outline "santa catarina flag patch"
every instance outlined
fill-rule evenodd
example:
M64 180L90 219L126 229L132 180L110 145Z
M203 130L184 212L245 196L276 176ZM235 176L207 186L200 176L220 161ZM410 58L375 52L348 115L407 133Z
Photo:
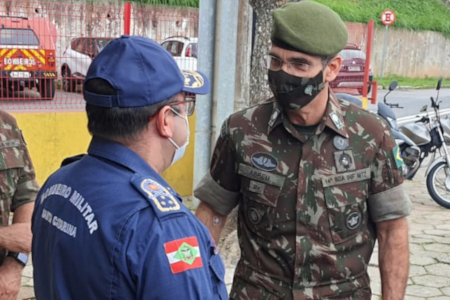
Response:
M171 269L172 273L175 274L186 271L192 269L200 268L203 266L202 261L201 255L198 243L197 237L193 236L168 242L164 244L165 252L169 262Z

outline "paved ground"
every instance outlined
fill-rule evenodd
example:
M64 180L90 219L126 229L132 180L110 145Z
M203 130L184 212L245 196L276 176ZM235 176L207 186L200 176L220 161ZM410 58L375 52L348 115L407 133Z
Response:
M450 211L439 206L430 198L427 191L424 178L425 168L421 168L413 181L407 181L405 185L413 203L413 211L409 218L410 230L410 260L411 264L407 290L406 300L426 299L441 300L450 300ZM31 263L25 269L23 274L22 287L19 300L34 299ZM377 252L376 250L371 261L369 270L372 280L372 286L374 294L373 299L380 299L380 281L378 269ZM227 269L226 280L228 287L230 286L234 268L238 254L234 248L234 253L230 253L225 258ZM226 251L231 249L222 249L222 253Z

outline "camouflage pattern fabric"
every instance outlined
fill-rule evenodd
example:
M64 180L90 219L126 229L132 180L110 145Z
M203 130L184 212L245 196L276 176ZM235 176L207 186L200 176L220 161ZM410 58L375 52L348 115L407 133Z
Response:
M330 90L330 97L324 117L313 134L301 135L283 114L273 99L232 115L225 121L213 155L210 173L206 175L195 192L196 197L215 208L229 202L229 207L222 213L227 213L239 203L238 228L241 258L236 269L230 299L371 299L370 283L367 269L376 239L376 222L406 216L410 213L410 202L402 186L402 176L395 158L395 143L387 123L376 115L343 101L337 100ZM218 185L217 192L210 191L214 184ZM237 199L230 199L231 192L237 195ZM229 193L220 192L221 188Z
M24 204L35 201L39 187L35 179L35 173L25 142L14 118L6 112L0 110L0 191L1 195L0 204L0 210L1 226L8 226L10 212L14 212L18 207ZM0 247L0 266L6 255L6 250Z

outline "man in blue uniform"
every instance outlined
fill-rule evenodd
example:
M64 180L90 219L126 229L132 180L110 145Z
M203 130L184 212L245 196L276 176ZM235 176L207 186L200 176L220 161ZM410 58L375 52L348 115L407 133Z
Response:
M188 117L194 112L195 100L186 98L185 93L202 94L209 92L209 80L197 72L180 72L171 55L158 44L147 38L124 36L111 42L93 61L84 82L84 95L88 120L88 128L93 137L86 156L65 161L62 168L50 176L38 195L32 226L34 237L32 246L36 299L166 299L228 299L223 279L224 266L210 233L181 202L181 198L160 175L166 169L182 156L189 140Z

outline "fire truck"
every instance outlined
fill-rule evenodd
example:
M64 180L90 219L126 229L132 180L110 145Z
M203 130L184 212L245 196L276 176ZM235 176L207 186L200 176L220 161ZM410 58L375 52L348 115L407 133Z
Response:
M46 18L30 18L20 17L0 16L0 98L16 97L17 92L22 91L26 88L31 89L35 86L42 100L51 100L55 97L57 73L55 50L57 34L55 26Z

